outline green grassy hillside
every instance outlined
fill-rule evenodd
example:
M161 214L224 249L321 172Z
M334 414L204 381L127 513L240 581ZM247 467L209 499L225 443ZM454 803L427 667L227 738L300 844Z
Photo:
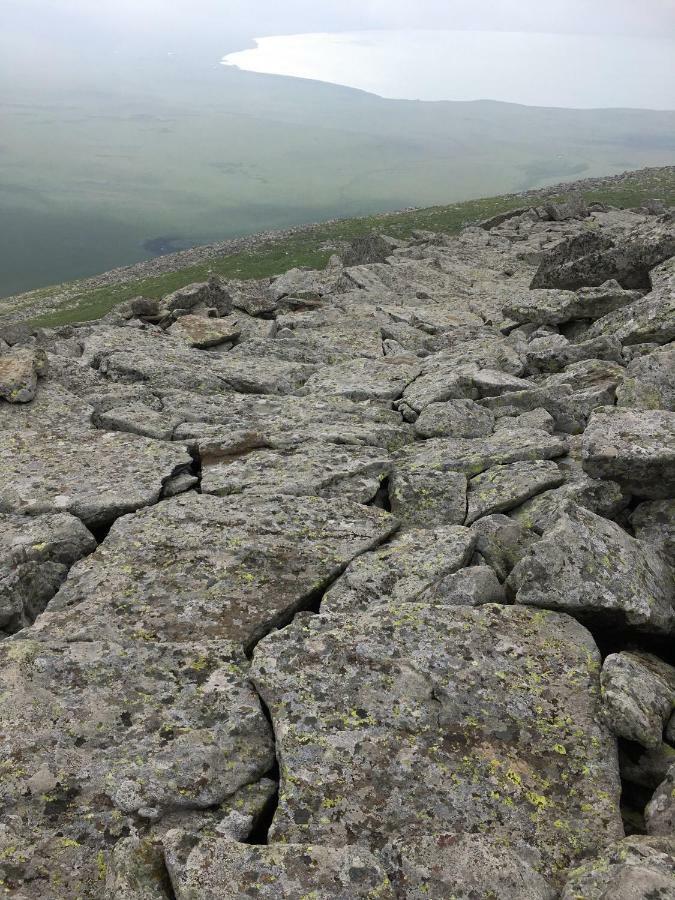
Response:
M415 229L425 229L453 234L468 224L536 200L526 201L521 196L507 195L454 204L338 221L311 227L304 231L279 240L266 242L251 251L217 257L200 264L179 269L151 278L136 279L120 284L92 289L78 289L78 284L64 285L26 295L26 304L47 300L60 294L69 294L62 307L32 320L36 325L53 326L98 318L120 302L134 296L160 297L190 282L205 280L211 272L229 278L246 279L277 275L295 266L322 267L331 254L323 246L333 241L348 240L376 229L394 236L405 238ZM599 201L619 207L636 207L647 199L657 196L675 205L675 169L632 173L617 183L610 181L600 187L582 192L588 201ZM553 200L561 195L553 193L549 195Z

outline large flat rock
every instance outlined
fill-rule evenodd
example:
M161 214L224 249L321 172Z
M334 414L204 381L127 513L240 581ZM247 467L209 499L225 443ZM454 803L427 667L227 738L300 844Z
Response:
M79 635L82 639L97 636L112 640L190 641L199 638L238 641L248 645L274 627L285 623L309 602L358 555L378 545L396 529L396 520L384 511L337 499L250 496L226 498L193 494L182 495L118 521L95 553L71 570L70 575L37 627L39 634Z
M211 462L203 467L202 492L222 496L253 492L261 494L286 494L304 496L342 497L363 503L372 500L393 467L386 451L369 447L353 446L336 446L329 443L309 442L288 450L254 450L235 459Z
M665 411L637 410L627 407L602 407L593 412L583 436L582 452L584 469L591 477L615 480L626 492L642 497L652 499L667 498L675 494L675 413Z
M225 641L160 646L139 642L131 650L105 641L10 640L0 643L0 668L3 690L0 700L0 737L2 765L0 797L3 813L1 867L6 866L4 886L22 896L23 881L29 897L101 897L109 851L117 840L135 830L139 821L156 821L173 812L209 809L271 769L274 759L272 734L258 699L248 680L242 651Z
M540 873L556 876L568 865L623 835L618 808L620 789L615 744L598 718L600 657L590 633L568 616L507 606L458 607L390 601L356 615L308 617L265 639L256 650L251 674L273 719L281 771L280 802L269 833L270 844L305 841L335 846L359 845L378 850L396 838L406 843L420 836L446 831L485 832L510 844L527 843Z
M85 431L73 434L27 431L0 433L0 510L33 514L51 512L70 512L91 527L108 524L121 515L154 503L159 499L164 485L174 474L189 469L193 460L183 446L130 435L99 431Z

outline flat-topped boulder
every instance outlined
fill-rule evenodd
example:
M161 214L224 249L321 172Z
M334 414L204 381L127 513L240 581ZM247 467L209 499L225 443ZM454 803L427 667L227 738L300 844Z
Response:
M626 370L625 375L617 391L617 405L643 409L662 409L675 413L675 380L673 376L675 369L675 345L669 344L662 350L639 357L630 362Z
M130 435L91 430L73 434L34 431L0 432L0 511L36 514L41 513L70 512L91 527L106 525L128 512L156 503L161 496L164 484L174 475L190 469L193 460L183 446Z
M395 519L386 512L341 499L326 500L315 497L249 495L225 498L189 493L117 521L96 552L76 566L36 627L38 634L80 635L82 640L98 636L121 642L140 640L183 642L196 638L233 640L248 645L272 629L288 622L297 611L308 605L355 557L379 545L398 527Z
M633 835L606 848L595 858L587 861L572 870L562 895L562 900L577 900L582 897L586 900L603 900L610 897L614 900L668 900L675 895L675 839L672 835L665 837L652 837Z
M570 504L558 520L528 552L511 572L508 583L517 603L564 611L588 620L609 625L627 625L637 631L668 635L675 629L675 590L672 574L663 556L646 544L631 537L616 524L581 507Z
M667 411L635 410L629 407L602 407L594 411L584 432L582 445L583 467L586 473L595 478L611 479L623 487L625 491L641 497L653 499L666 498L675 494L675 413Z
M228 342L233 342L240 336L241 332L236 316L228 316L224 318L216 318L193 315L187 315L179 318L169 329L169 333L183 340L188 346L200 349L204 349Z
M252 677L272 715L281 768L280 800L269 834L270 846L303 840L333 846L359 845L376 851L395 839L407 842L442 831L483 832L517 846L520 841L530 846L537 871L550 876L623 834L617 807L620 789L614 743L596 715L599 698L599 654L589 633L569 616L497 605L474 608L388 601L353 615L308 617L266 638L255 650Z
M386 451L365 446L340 446L319 442L305 442L294 448L283 450L257 449L230 460L208 462L203 469L201 486L204 493L226 496L248 492L272 495L287 494L299 496L342 497L366 504L373 499L393 466Z
M305 386L306 393L324 396L339 396L357 401L368 400L390 401L400 397L407 385L414 380L419 373L419 367L411 357L389 357L376 360L361 358L337 365L325 368L310 377Z
M76 641L13 639L0 643L0 669L3 686L0 708L3 768L0 798L5 818L0 834L4 886L21 895L24 883L29 897L35 884L50 897L100 897L111 847L143 822L157 822L174 811L208 810L270 770L274 760L273 737L258 698L247 679L246 662L241 651L226 642L193 641L179 646L137 642L132 649L102 640Z

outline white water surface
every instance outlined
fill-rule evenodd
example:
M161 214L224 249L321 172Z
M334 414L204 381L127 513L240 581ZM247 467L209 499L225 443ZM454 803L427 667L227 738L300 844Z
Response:
M227 54L221 62L252 72L299 77L361 89L391 99L467 101L486 99L536 106L576 108L620 108L675 109L675 40L672 35L658 39L603 36L474 31L388 31L301 34L257 38L255 48Z

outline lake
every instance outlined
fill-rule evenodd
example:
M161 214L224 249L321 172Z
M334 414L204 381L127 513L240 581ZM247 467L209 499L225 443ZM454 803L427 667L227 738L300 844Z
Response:
M257 38L256 47L227 55L222 62L248 71L313 79L365 90L387 98L465 101L487 99L538 106L578 108L623 107L666 109L675 108L675 41L617 37L475 31L398 31L394 30L289 35Z

